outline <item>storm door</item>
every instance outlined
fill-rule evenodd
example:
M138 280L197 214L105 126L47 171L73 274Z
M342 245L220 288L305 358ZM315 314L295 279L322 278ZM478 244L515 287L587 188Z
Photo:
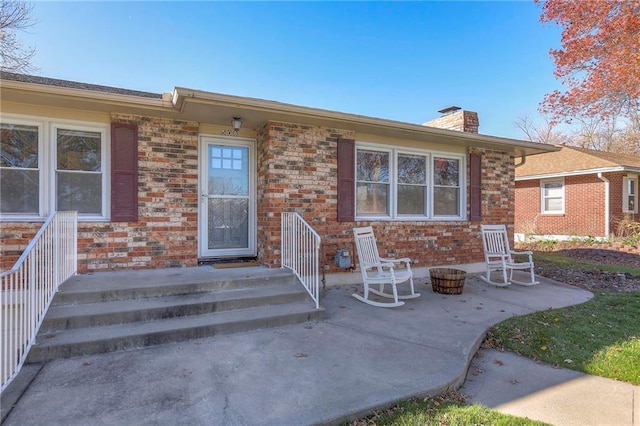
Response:
M203 258L212 257L256 256L255 174L254 145L253 140L200 136L200 176L199 239L199 256Z

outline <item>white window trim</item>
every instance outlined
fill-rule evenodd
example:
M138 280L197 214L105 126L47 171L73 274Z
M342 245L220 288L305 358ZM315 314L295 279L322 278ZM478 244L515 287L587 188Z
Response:
M56 129L60 128L85 131L98 132L102 135L101 141L102 181L102 214L78 214L78 221L93 222L110 220L110 124L61 119L46 117L2 114L1 122L38 126L39 150L38 156L39 178L39 211L38 215L30 214L0 214L0 222L16 222L39 221L45 220L48 215L56 209Z
M639 182L638 175L630 174L623 177L622 198L623 202L622 209L623 213L634 214L638 214L638 198L639 196L638 191L640 190L639 186ZM636 193L634 194L635 198L635 209L630 211L628 204L628 199L629 195L627 190L628 190L629 181L635 182L635 187Z
M553 179L544 179L540 180L540 212L543 214L553 215L556 214L565 214L566 191L565 182L564 178L555 178ZM554 210L550 210L548 212L545 208L545 185L550 183L560 183L562 186L562 206L560 211Z
M466 154L455 153L442 151L421 150L366 142L356 142L356 150L354 171L357 175L357 152L361 150L368 150L384 152L388 152L390 156L389 172L390 176L390 186L389 215L357 215L357 198L356 201L356 220L379 221L428 221L432 222L441 221L462 221L467 220L467 199ZM427 175L427 215L398 215L397 210L397 160L398 154L405 154L426 156L429 167ZM433 163L435 157L448 158L460 161L459 178L459 186L460 192L459 207L460 215L442 216L434 216L433 210L434 206ZM355 177L355 185L357 185L357 176Z

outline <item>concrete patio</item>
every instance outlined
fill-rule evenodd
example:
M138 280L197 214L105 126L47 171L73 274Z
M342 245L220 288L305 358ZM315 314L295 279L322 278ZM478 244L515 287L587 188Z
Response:
M410 397L435 395L462 386L473 358L489 327L512 316L582 303L590 299L592 294L584 290L545 280L539 286L498 288L488 286L473 275L469 275L462 295L434 294L423 278L417 282L417 291L423 295L395 309L382 309L363 304L350 296L362 286L348 285L328 287L321 301L328 318L322 321L162 345L143 349L51 361L42 365L27 365L13 384L2 396L2 411L11 410L4 423L8 425L44 424L55 425L115 424L206 425L274 425L338 424ZM633 413L633 402L625 402L625 413Z

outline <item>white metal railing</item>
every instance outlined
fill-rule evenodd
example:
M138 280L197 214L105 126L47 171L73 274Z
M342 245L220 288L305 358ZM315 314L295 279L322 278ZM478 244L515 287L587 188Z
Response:
M0 361L0 377L2 381L1 393L19 372L35 339L40 326L59 285L77 272L77 211L52 213L34 237L11 270L0 273L0 330L1 334Z
M281 219L281 265L292 270L299 279L314 301L316 309L319 309L319 283L320 281L319 270L320 255L319 257L321 238L313 229L298 213L292 212L283 212Z

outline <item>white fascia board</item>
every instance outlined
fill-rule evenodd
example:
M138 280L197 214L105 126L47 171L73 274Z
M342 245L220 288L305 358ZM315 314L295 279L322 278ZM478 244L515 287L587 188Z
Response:
M631 168L623 166L616 166L612 167L601 168L582 170L551 173L545 174L531 175L516 177L514 181L522 181L538 179L548 179L565 177L570 176L576 176L592 174L617 172L628 171L640 170L639 168Z

